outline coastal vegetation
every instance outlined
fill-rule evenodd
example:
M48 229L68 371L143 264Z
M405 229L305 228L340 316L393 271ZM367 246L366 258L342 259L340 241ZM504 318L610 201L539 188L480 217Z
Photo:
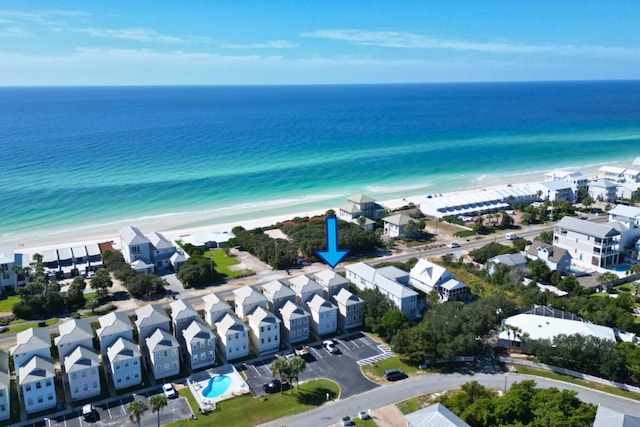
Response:
M103 253L103 261L106 267L106 271L112 273L114 277L120 281L130 295L135 298L150 297L150 296L164 293L168 284L164 279L152 274L137 274L125 260L121 252L113 250L105 250ZM92 279L92 287L94 287L93 281L97 276L99 278L95 288L104 293L112 284L110 277L102 273L99 276L97 271L96 274Z

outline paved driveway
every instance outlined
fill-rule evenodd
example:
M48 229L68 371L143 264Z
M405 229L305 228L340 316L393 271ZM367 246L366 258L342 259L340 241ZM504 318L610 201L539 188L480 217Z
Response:
M324 349L320 343L309 347L310 353L307 359L306 369L300 376L299 381L307 381L319 378L327 378L338 383L341 389L341 400L377 387L376 383L370 381L362 375L358 361L382 354L378 344L362 333L354 333L342 338L336 339L340 354L331 354ZM258 396L263 394L262 385L270 381L273 377L270 371L270 364L275 357L269 357L259 362L237 366L237 369L245 372L248 384L253 394Z

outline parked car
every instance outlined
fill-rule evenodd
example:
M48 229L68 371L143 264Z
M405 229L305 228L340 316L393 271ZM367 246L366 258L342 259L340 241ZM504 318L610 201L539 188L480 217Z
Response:
M163 392L166 397L170 399L173 398L177 397L177 393L175 389L171 383L164 383L162 387Z
M267 393L274 393L282 391L287 390L290 388L290 383L286 380L281 381L280 379L274 379L269 382L263 385L263 390Z
M402 370L398 369L388 369L390 370L385 370L384 374L384 378L389 381L395 381L401 379L406 378L406 374Z
M346 426L353 426L351 418L348 416L346 416L341 419L341 426L345 427Z
M329 353L334 354L338 354L341 352L340 351L333 340L326 340L323 342L323 346Z
M506 237L507 240L515 240L519 238L519 236L515 233L507 233L505 237Z
M94 408L92 404L87 404L82 407L82 415L84 420L87 421L91 421L95 420L95 412Z
M452 242L449 246L451 248L460 248L461 245L460 244L456 242Z

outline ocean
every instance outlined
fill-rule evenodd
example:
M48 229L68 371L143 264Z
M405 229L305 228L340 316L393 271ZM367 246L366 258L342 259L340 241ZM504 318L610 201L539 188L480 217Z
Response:
M556 168L580 168L603 164L622 164L627 168L640 152L640 81L622 82L577 82L299 86L173 87L64 87L0 88L0 244L15 244L47 233L76 233L84 228L114 230L160 217L177 228L229 222L342 205L349 194L364 193L379 200L479 187L531 175L531 181L542 180L544 172Z

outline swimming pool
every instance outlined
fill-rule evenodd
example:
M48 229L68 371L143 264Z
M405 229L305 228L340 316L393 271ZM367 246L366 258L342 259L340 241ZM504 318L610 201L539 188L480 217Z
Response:
M213 399L218 397L224 393L229 387L231 383L231 378L226 375L219 375L210 379L207 386L202 390L202 395L207 398Z
M610 270L617 272L624 272L628 271L631 267L631 264L625 263L626 264L621 264L611 267Z

